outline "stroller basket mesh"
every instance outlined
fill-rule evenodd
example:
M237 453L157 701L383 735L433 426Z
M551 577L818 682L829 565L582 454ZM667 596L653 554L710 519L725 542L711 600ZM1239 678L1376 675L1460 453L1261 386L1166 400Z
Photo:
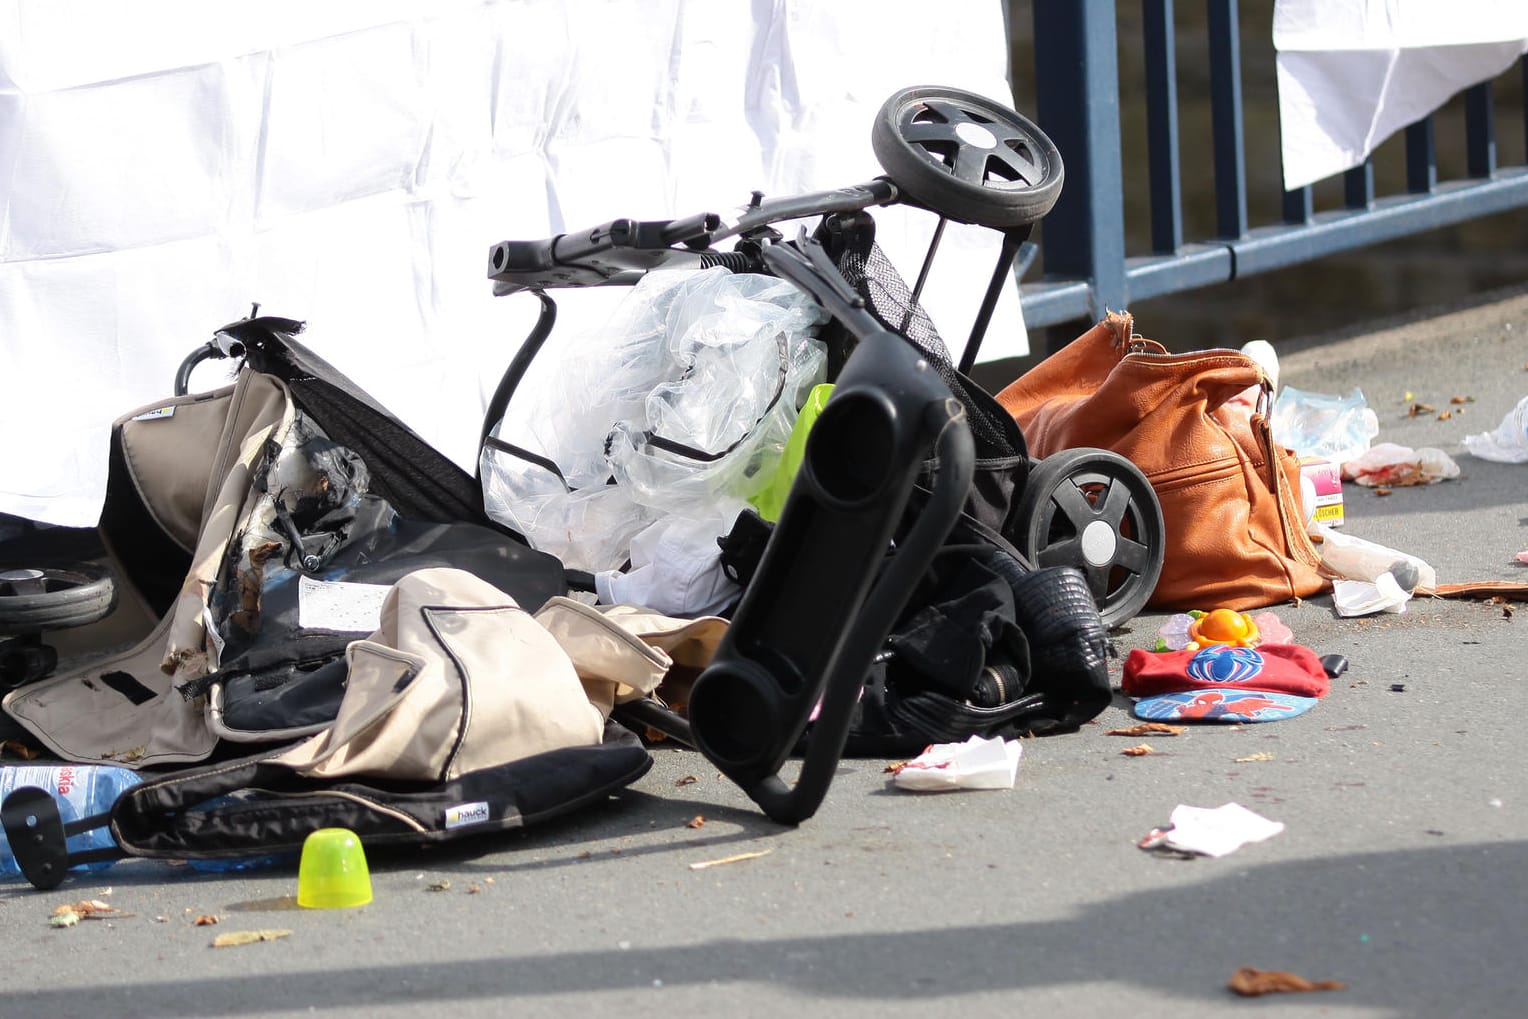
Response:
M1001 458L1022 455L1023 451L1013 441L1014 426L1011 420L1002 421L995 418L991 399L982 401L973 396L972 383L957 370L946 346L928 314L918 302L896 268L873 240L867 245L849 245L839 254L837 265L848 284L865 299L876 318L890 330L903 336L923 353L964 408L980 457Z

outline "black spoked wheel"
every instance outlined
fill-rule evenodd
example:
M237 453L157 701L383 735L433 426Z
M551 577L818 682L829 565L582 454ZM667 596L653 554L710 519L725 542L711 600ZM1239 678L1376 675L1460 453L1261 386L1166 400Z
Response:
M1146 478L1131 461L1105 449L1065 449L1042 460L1031 470L1016 515L1016 545L1036 566L1071 566L1083 572L1105 624L1112 629L1129 620L1143 608L1153 592L1162 569L1165 531L1159 503Z
M82 563L59 567L0 568L0 634L24 634L84 625L102 618L111 611L115 600L115 587L109 570L102 566Z
M951 219L997 229L1010 229L1033 223L1049 212L1061 194L1064 173L1061 155L1049 137L1020 113L981 95L947 87L921 86L901 90L888 99L879 112L872 130L872 147L885 172L914 202Z

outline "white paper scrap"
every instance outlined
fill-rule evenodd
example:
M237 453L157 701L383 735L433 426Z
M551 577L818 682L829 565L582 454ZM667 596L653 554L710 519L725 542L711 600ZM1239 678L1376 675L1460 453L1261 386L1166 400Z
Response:
M1216 857L1224 856L1246 844L1265 840L1283 831L1286 826L1281 822L1271 821L1234 802L1213 809L1178 805L1171 814L1171 828L1167 831L1165 844L1174 849Z
M1013 787L1022 751L1020 741L973 736L964 743L931 744L922 754L905 764L893 777L893 784L899 788L915 791L938 791L960 789L1001 789Z
M343 632L370 633L378 630L383 602L391 586L347 582L319 581L303 575L299 580L299 624L302 628Z

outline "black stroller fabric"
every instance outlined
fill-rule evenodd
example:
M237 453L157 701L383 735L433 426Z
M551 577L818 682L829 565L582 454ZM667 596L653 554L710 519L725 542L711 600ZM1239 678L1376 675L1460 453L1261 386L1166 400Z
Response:
M319 781L257 756L151 778L120 796L109 817L113 838L131 856L212 860L299 852L308 833L326 827L349 828L368 846L402 846L431 844L536 825L599 801L647 773L653 761L634 733L612 723L600 744L549 751L437 783L366 780Z

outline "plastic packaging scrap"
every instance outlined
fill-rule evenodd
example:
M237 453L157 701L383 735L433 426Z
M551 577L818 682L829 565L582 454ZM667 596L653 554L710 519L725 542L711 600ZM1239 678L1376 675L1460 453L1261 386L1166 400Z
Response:
M1411 448L1392 443L1377 443L1360 456L1342 463L1342 478L1369 487L1395 487L1430 484L1457 477L1460 472L1458 465L1443 450L1432 447Z
M1343 579L1374 583L1382 574L1392 574L1402 588L1409 592L1420 588L1426 590L1437 586L1436 572L1430 564L1415 556L1318 523L1313 523L1307 527L1325 566Z
M1277 395L1270 420L1272 431L1277 440L1301 457L1318 457L1339 465L1358 458L1368 451L1379 430L1378 416L1367 406L1361 390L1356 387L1346 395L1314 393L1287 386Z
M498 438L532 454L533 459L486 447L481 467L488 513L521 532L534 547L558 555L568 566L593 572L618 569L628 560L633 536L666 517L721 521L719 536L771 476L807 392L826 377L826 352L814 332L824 313L803 293L783 279L714 268L700 271L662 270L649 273L626 293L607 326L562 344L552 341L538 354L497 431Z
M1155 829L1138 843L1140 848L1148 850L1165 849L1214 857L1224 856L1247 844L1265 840L1283 831L1286 826L1281 822L1271 821L1236 803L1228 803L1214 809L1179 805L1173 810L1168 828Z
M934 744L926 748L922 754L898 768L893 777L893 784L898 788L914 791L945 791L959 789L1005 789L1013 787L1023 748L1019 741L973 736L963 743Z
M1528 463L1528 396L1525 396L1512 411L1507 413L1495 431L1468 435L1462 440L1466 451L1479 458L1504 463Z
M1338 577L1333 586L1334 605L1339 616L1352 617L1368 615L1380 612L1403 613L1415 589L1429 591L1437 586L1436 572L1430 564L1417 557L1317 523L1307 525L1324 565Z

